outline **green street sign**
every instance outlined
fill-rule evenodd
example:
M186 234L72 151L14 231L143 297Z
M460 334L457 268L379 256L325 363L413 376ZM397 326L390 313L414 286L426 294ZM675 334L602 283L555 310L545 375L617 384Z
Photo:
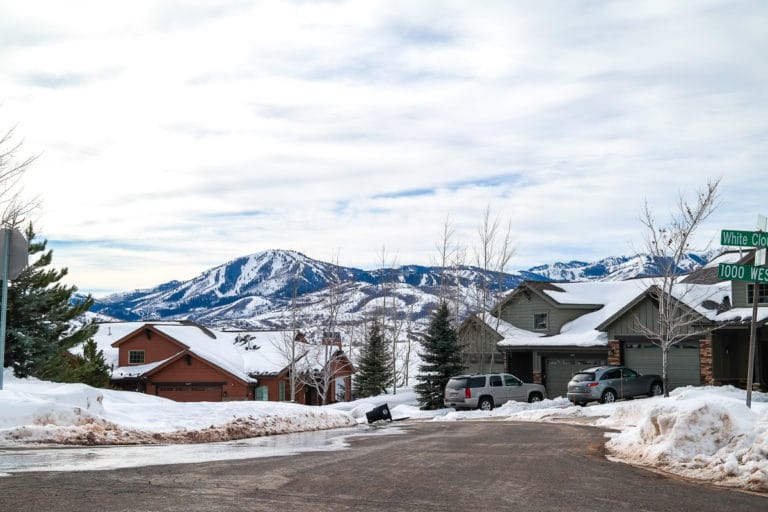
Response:
M768 283L768 267L760 267L749 265L721 263L718 267L718 278L725 280L745 281L761 283Z
M721 245L730 246L753 247L768 247L768 232L760 231L721 230Z

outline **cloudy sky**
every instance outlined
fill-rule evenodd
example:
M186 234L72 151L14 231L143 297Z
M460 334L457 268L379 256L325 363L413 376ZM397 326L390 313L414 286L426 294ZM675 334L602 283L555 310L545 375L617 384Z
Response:
M241 256L273 248L298 250L314 258L362 268L380 267L382 248L400 264L432 264L446 215L471 256L484 209L511 221L516 251L512 269L548 262L629 254L643 244L639 214L645 200L664 221L682 193L689 198L710 179L722 177L720 206L701 231L697 243L718 242L720 228L753 229L758 213L767 213L768 171L768 3L761 1L371 1L70 1L0 0L0 130L15 127L25 156L40 155L24 178L25 193L41 200L34 224L54 251L54 266L68 266L70 283L95 294L149 287L174 279L189 279L209 268Z

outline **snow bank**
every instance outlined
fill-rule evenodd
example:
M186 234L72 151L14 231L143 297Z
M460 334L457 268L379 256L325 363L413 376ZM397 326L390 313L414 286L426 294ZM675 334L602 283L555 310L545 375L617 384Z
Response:
M751 410L745 406L745 391L730 387L720 388L683 388L673 391L668 399L658 398L624 403L617 407L611 416L597 423L601 425L621 429L621 433L611 435L606 447L611 457L624 462L657 468L683 476L755 490L768 491L768 394L753 393L753 406Z
M17 379L5 372L5 389L0 390L0 444L46 443L92 445L196 443L242 439L269 435L355 426L367 422L365 413L384 403L389 405L393 419L430 419L434 421L450 421L492 418L499 420L543 422L570 422L609 428L607 450L613 460L656 468L687 477L753 490L768 491L768 394L753 393L751 410L745 406L745 391L731 387L691 387L675 389L669 398L659 397L575 408L563 397L534 403L509 402L491 411L420 410L416 393L410 389L400 389L396 395L390 394L322 407L311 407L287 403L263 402L217 402L181 403L138 393L96 389L80 384L57 384L29 379Z
M98 389L82 384L57 384L29 379L17 379L9 372L5 372L4 389L0 391L0 443L47 443L89 445L159 444L164 443L195 443L233 440L268 435L326 429L357 425L356 420L348 413L327 408L310 407L296 404L267 402L217 402L181 403L138 393Z

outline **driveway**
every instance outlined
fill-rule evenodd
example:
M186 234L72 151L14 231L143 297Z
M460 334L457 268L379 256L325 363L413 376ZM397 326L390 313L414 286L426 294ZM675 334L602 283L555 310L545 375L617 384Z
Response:
M351 440L350 450L308 453L293 456L135 468L109 471L25 473L0 478L0 509L11 511L198 511L400 511L407 512L456 510L541 511L687 511L768 511L768 497L691 482L606 460L603 455L604 433L596 428L571 425L475 421L450 422L404 422L397 425L407 432L400 435L370 436Z

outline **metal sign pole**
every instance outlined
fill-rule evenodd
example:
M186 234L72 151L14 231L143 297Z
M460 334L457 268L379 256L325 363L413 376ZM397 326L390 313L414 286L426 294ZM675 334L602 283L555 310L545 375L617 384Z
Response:
M754 376L754 362L755 356L757 320L759 300L759 284L756 280L753 285L753 295L752 299L753 303L752 315L750 329L750 336L748 357L746 407L751 408L752 391ZM760 248L755 251L755 259L754 263L757 268L766 264L766 248ZM764 215L758 215L757 226L759 234L765 232L768 225L768 221Z
M8 278L8 273L10 254L11 229L4 229L3 233L2 268L2 286L0 312L0 390L3 390L3 376L5 363L4 359L5 353L6 324L7 308Z

